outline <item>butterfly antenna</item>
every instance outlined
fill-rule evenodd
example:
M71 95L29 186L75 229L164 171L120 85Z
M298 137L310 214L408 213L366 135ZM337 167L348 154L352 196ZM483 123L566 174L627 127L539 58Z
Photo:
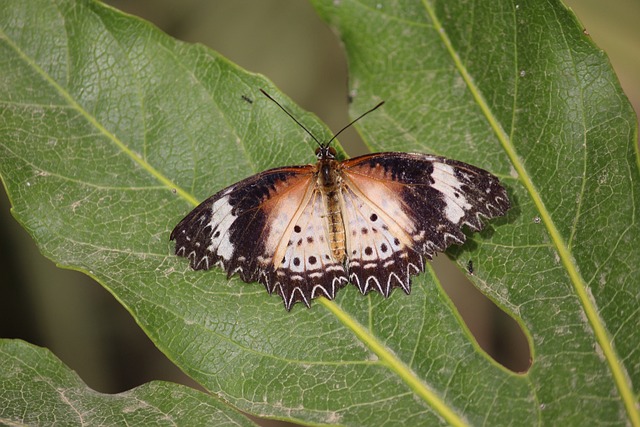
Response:
M351 126L356 122L361 119L368 114L372 112L384 104L384 101L382 101L375 106L362 114L349 123L336 133L333 136L326 144L324 144L325 147L329 145L333 140L337 138L338 135Z
M316 137L299 121L287 110L277 101L264 90L260 89L261 92L268 98L272 101L303 129L307 132L318 145L322 147L322 145Z
M361 119L368 114L372 112L384 104L384 101L382 101L372 108L362 114L345 126L332 136L332 138L327 142L323 144L299 121L287 110L277 101L264 90L260 89L263 94L272 101L279 107L293 120L312 137L315 142L321 147L328 147L330 143L334 140L345 130L351 126L356 122Z

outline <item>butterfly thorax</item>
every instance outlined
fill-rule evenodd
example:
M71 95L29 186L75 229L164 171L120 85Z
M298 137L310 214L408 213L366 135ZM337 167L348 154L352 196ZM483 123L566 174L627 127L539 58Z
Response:
M340 192L342 181L339 169L341 163L332 158L320 158L316 166L317 181L317 187L322 195L327 221L331 251L335 259L342 263L346 260L345 244L345 231L340 199Z

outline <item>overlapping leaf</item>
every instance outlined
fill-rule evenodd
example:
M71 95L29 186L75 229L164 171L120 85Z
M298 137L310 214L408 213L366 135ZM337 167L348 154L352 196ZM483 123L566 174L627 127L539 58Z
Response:
M14 215L31 233L44 254L62 265L84 271L96 278L128 309L161 350L202 385L239 408L261 415L301 420L310 423L343 425L469 423L478 424L637 421L634 399L640 374L638 351L639 255L633 247L640 237L636 216L638 201L638 160L633 147L636 123L605 58L584 35L570 13L555 2L520 5L510 2L397 2L315 1L316 8L343 38L349 58L354 111L361 111L380 99L388 101L377 120L360 123L367 140L374 150L426 151L468 161L500 175L508 186L514 207L507 216L460 251L473 250L478 286L520 321L530 337L533 367L522 376L507 372L478 350L445 294L428 271L417 280L410 298L396 292L389 301L377 295L362 297L353 286L340 292L338 299L285 313L278 298L267 296L261 286L227 279L221 271L193 272L173 252L167 236L172 227L196 203L222 187L268 167L313 161L312 146L299 128L258 93L261 86L277 93L264 78L243 71L206 48L178 43L146 24L93 2L3 2L0 29L2 56L0 172L14 207ZM320 123L278 95L279 99L318 134L326 133Z
M16 340L0 340L0 423L13 426L17 420L26 425L162 425L173 426L177 424L186 425L242 426L249 427L256 425L220 400L185 386L162 382L149 383L129 391L115 395L101 394L92 390L47 350Z

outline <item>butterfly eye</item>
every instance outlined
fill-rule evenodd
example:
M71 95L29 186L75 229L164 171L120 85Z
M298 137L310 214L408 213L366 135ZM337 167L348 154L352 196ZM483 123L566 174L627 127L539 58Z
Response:
M334 147L330 147L328 148L328 152L330 156L330 157L335 158L337 154L337 152L335 148Z
M319 156L321 151L322 147L318 147L317 149L316 147L315 154L317 156Z

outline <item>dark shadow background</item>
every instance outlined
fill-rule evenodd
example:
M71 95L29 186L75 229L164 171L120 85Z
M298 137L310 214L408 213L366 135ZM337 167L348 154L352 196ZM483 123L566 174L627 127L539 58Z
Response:
M156 349L129 315L105 289L81 273L59 269L41 255L30 237L9 214L9 203L4 191L0 192L0 337L19 338L50 349L65 363L77 372L89 386L99 391L112 393L123 391L155 378L197 386ZM179 3L168 0L112 0L107 2L122 10L150 21L172 36L185 41L205 44L251 72L261 72L302 107L315 113L335 131L349 121L347 110L347 71L345 57L338 40L306 1L294 0L187 0ZM608 53L625 90L636 110L640 110L640 30L637 20L640 15L640 3L636 0L573 0L565 2L572 7L596 43ZM460 270L441 255L436 262L436 270L449 294L482 347L501 363L515 371L525 371L529 364L529 353L526 341L517 324L477 291ZM366 151L354 130L350 129L339 138L351 156L362 154Z

